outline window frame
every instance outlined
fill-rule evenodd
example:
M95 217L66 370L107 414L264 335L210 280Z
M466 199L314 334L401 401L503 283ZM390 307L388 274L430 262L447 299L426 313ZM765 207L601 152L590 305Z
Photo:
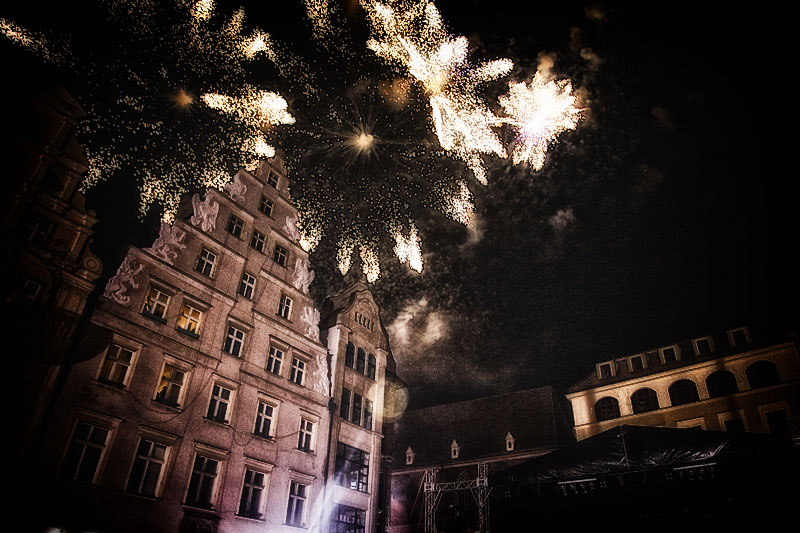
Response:
M235 213L231 213L229 217L228 222L226 225L226 232L231 235L241 240L244 233L245 221L239 217Z
M289 490L288 494L285 521L283 524L296 527L306 527L308 510L308 503L310 496L310 492L311 484L305 482L290 478ZM300 511L299 522L297 521L297 502L302 501L302 506ZM295 494L295 487L303 487L303 494Z
M170 456L171 446L144 435L140 434L134 452L124 490L126 493L144 497L157 499L160 497ZM160 467L152 494L147 494L142 491L143 486L148 477L150 470L151 464L158 464ZM155 446L160 446L164 448L164 456L160 459L151 455L141 456L140 451L143 442L150 442L150 454ZM144 457L145 465L137 482L138 490L131 490L131 484L134 480L133 477L137 462Z
M199 306L193 301L186 299L184 299L178 319L176 323L176 329L180 332L196 338L200 337L200 332L203 325L203 320L207 311L207 307L203 306ZM185 320L188 325L194 320L194 318L185 314L185 311L187 307L192 310L196 311L199 315L196 321L196 325L194 331L181 326L181 322Z
M192 366L174 358L165 356L160 372L157 378L157 382L152 400L160 404L176 409L182 409L184 400L188 389L192 370ZM174 404L166 398L159 399L160 394L159 389L164 379L164 373L168 365L184 375L181 382L177 400ZM168 383L170 391L175 382L170 380Z
M271 472L271 468L266 468L254 466L251 462L246 462L244 466L244 470L237 510L235 514L236 517L262 521L265 520L266 503L269 490L269 481ZM263 476L263 485L260 486L261 492L256 512L242 512L242 503L245 497L245 491L248 486L247 476L249 471L255 474L259 474ZM247 498L251 503L252 492L251 490ZM249 482L251 487L259 487L252 482Z
M269 170L269 171L265 180L267 185L277 190L279 183L279 177L273 170Z
M285 293L281 293L277 312L276 314L283 319L291 321L291 318L293 306L293 299L289 295Z
M207 404L208 407L204 419L230 426L233 413L234 404L236 392L236 388L231 386L227 383L216 378L212 383ZM224 416L219 416L219 407L224 404L225 405ZM224 398L224 391L228 391L228 399ZM214 390L219 387L219 394Z
M293 355L292 360L292 365L291 365L289 381L300 386L305 386L305 379L308 372L308 359L301 357L297 355Z
M740 347L748 345L752 342L748 326L743 326L741 327L732 329L727 331L727 335L730 347ZM745 342L741 345L736 342L735 337L737 333L743 333L745 337Z
M280 401L261 395L260 394L257 401L256 414L253 427L253 434L261 438L274 440L276 432L278 412L280 405ZM261 417L270 421L266 436L263 431L263 422L261 425L262 432L257 432L257 431ZM272 414L268 416L261 413L261 405L271 408Z
M77 410L73 420L72 427L59 463L58 474L59 478L68 480L77 483L85 483L96 486L104 471L108 452L112 445L121 419L81 408ZM87 481L77 479L85 456L85 449L81 452L81 456L74 471L68 477L65 472L66 462L73 444L79 424L84 424L107 431L107 435L92 475L91 480Z
M298 433L298 440L296 449L302 452L310 454L315 454L316 448L316 440L317 426L320 421L316 418L312 420L309 416L301 415L300 426Z
M596 371L598 380L608 379L616 376L617 372L617 366L616 361L613 360L609 361L604 361L596 364ZM610 372L610 376L603 376L602 367L608 366Z
M662 364L665 365L671 363L666 360L665 353L668 350L672 349L675 356L675 362L680 361L681 359L681 351L679 345L671 345L669 346L662 347L658 349L659 357Z
M275 375L280 376L282 375L282 364L288 351L287 349L283 347L271 342L269 346L267 361L265 368L266 371ZM280 357L275 356L273 352L280 353ZM275 361L277 361L277 370L275 367Z
M712 336L704 336L692 340L692 344L695 356L700 356L715 353L715 345ZM709 347L709 352L700 352L699 344L704 341L707 342Z
M242 359L244 355L245 342L248 331L242 328L239 324L228 321L222 351L227 354L237 358ZM240 337L236 335L237 332L241 334Z
M264 248L266 244L267 240L267 236L256 229L254 229L251 235L250 243L250 247L254 249L260 253L264 253Z
M249 300L254 300L255 290L257 282L257 278L253 275L246 271L243 271L240 281L237 293L245 298Z
M170 302L174 294L170 291L165 290L161 285L150 283L143 302L141 314L149 318L165 324ZM167 301L156 300L154 303L156 308L160 304L163 308L160 315L153 312L148 309L149 305L153 304L150 299L151 293L156 292L157 294L165 297Z
M124 390L128 390L130 383L142 345L133 342L114 333L112 338L104 352L97 370L95 378L97 382ZM121 382L111 380L103 376L107 361L109 361L108 356L113 346L132 352L130 363L126 366L126 372ZM115 360L112 364L117 362Z
M200 274L213 279L215 276L218 264L219 255L206 246L202 246L196 262L195 269ZM213 260L209 260L204 254L213 256ZM209 265L211 266L206 273L206 267Z
M336 485L363 493L369 494L370 477L371 457L370 453L361 449L339 441L337 442L335 459L334 464L334 473L333 480ZM358 457L357 458L349 459L350 454Z
M273 251L273 257L272 255L273 262L284 268L286 268L288 264L289 256L289 252L288 248L284 246L280 243L276 242Z
M263 213L266 216L272 218L272 214L274 210L274 201L265 195L262 194L261 200L259 204L259 211Z
M329 533L366 533L366 511L356 507L339 503L335 504L330 516ZM345 512L352 511L352 517L345 515L345 520L340 520L343 515L341 509ZM338 526L343 524L343 528Z

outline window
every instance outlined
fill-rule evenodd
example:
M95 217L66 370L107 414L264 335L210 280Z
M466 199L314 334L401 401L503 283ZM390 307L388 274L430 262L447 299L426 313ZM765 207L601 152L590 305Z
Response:
M205 248L202 249L196 265L196 270L202 274L211 277L213 274L217 255Z
M276 244L273 254L273 258L274 262L275 262L281 266L286 266L288 253L287 249L280 245L281 244Z
M254 230L251 237L250 246L260 252L262 252L265 244L265 236L257 230Z
M644 369L646 366L643 354L630 357L628 360L630 371L634 371Z
M672 407L673 406L685 405L699 401L699 394L696 386L693 381L686 379L682 379L673 383L669 388L669 394Z
M728 331L728 336L729 342L731 347L740 347L745 345L750 342L750 338L748 329L744 327Z
M244 223L241 219L234 215L231 215L226 228L229 233L240 239L242 234Z
M262 502L266 489L266 484L267 474L247 468L245 474L238 512L237 514L244 517L260 519L263 515L262 508Z
M29 221L27 228L27 242L33 246L38 247L43 246L47 241L52 231L53 227L51 223L44 220L39 217L35 217Z
M729 432L741 433L745 431L744 424L741 418L730 418L723 421L724 429Z
M274 208L274 203L269 199L265 196L262 196L261 201L259 206L259 210L267 216L271 216Z
M229 325L225 342L223 348L225 352L237 357L240 356L243 344L245 333L232 325Z
M244 272L241 279L238 292L244 297L252 300L256 282L256 278L250 274L246 272Z
M780 384L781 380L777 367L773 362L765 360L760 360L749 365L746 370L746 375L748 379L751 389L755 389Z
M339 504L331 515L331 525L329 529L329 533L365 533L366 515L366 511L340 504Z
M215 495L216 484L220 463L218 460L200 455L196 455L191 476L185 503L191 506L205 508L212 508Z
M281 317L285 319L290 319L293 300L289 296L285 295L281 295L277 314Z
M269 355L266 369L269 372L279 375L281 370L281 366L284 354L282 350L274 346L270 346Z
M278 178L276 174L272 171L269 171L267 178L267 184L271 186L272 187L277 189L278 185Z
M287 509L286 524L294 526L304 526L304 515L308 486L293 480L290 483L289 499Z
M345 487L362 492L368 492L369 466L370 455L366 452L339 442L337 446L334 480L336 484Z
M23 283L22 291L24 295L28 298L32 300L36 300L42 288L41 284L33 280L29 279L25 279Z
M75 428L63 462L61 474L64 478L85 483L94 483L98 469L108 442L110 430L84 421L79 421Z
M680 355L678 350L676 346L669 346L671 347L666 347L659 350L662 363L665 364L673 363L680 360Z
M199 330L204 312L187 303L184 303L177 325L178 329L182 331L196 336L199 335Z
M350 409L351 395L351 391L343 387L342 392L340 410L340 417L346 420L349 420Z
M364 401L364 409L363 422L362 427L369 430L372 430L373 409L371 401L365 398Z
M509 452L514 451L515 447L515 440L513 436L510 432L511 431L508 431L505 437L506 451Z
M357 351L356 367L355 370L363 375L365 372L366 354L363 348L358 348Z
M159 385L157 390L156 401L175 407L179 406L182 399L183 385L185 372L170 363L165 363Z
M274 434L274 426L275 406L272 405L263 401L259 401L256 420L254 430L254 434L264 438L272 438Z
M354 368L355 352L355 346L351 343L349 341L346 347L345 360L345 365L350 368Z
M167 307L170 299L170 296L154 287L150 287L142 311L142 313L151 317L164 321L165 319Z
M141 438L137 449L132 468L125 491L145 496L156 497L158 493L159 485L164 469L168 446Z
M701 355L710 353L714 351L714 348L712 340L710 337L706 337L702 338L696 339L693 342L696 355Z
M300 429L298 435L298 449L307 452L312 452L314 448L313 444L314 426L313 422L304 418L301 418Z
M620 411L619 404L616 398L610 397L604 397L597 401L594 407L596 419L598 422L615 419L620 417Z
M406 451L406 465L412 465L414 461L415 455L415 453L411 447L412 446L409 446Z
M787 411L784 409L779 409L777 410L769 411L764 413L764 417L768 429L771 434L780 435L787 435L791 434L791 425L788 418Z
M616 374L616 364L612 361L608 361L610 362L598 363L596 367L598 379L604 379L612 377Z
M634 415L635 414L643 413L659 409L657 394L653 389L644 388L638 390L631 395L631 402Z
M305 372L306 363L302 360L297 358L293 358L290 376L290 381L299 385L303 385L303 380Z
M229 423L227 416L232 399L232 390L215 383L212 388L212 393L206 417L211 420L225 424Z
M354 424L359 425L361 424L362 397L360 394L359 394L353 392L353 403L351 415L351 420Z
M714 398L736 393L739 391L738 385L735 377L732 372L722 370L713 373L706 378L706 383L710 398Z
M451 459L458 459L459 457L460 451L460 447L456 440L454 438L450 446L451 450Z
M111 344L107 351L98 380L104 383L124 388L126 386L130 368L133 361L134 351L116 344Z
M373 354L369 354L368 358L367 371L367 377L374 380L376 373L376 359Z

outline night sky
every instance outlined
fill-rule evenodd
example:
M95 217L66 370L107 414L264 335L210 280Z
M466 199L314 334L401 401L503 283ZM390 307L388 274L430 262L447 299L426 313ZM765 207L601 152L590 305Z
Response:
M420 214L425 270L419 275L386 256L381 277L374 286L401 376L410 388L412 407L546 385L563 390L592 370L595 362L744 324L782 334L798 326L796 267L796 173L789 164L795 149L790 143L791 85L786 78L787 18L778 12L750 12L727 7L651 2L630 8L627 3L525 2L450 0L435 2L453 34L468 36L474 59L510 58L515 61L514 79L529 79L543 61L551 62L553 75L570 78L587 106L586 119L550 150L545 167L538 172L503 161L491 161L488 187L470 181L477 209L475 227L466 229L432 210ZM100 217L94 249L101 255L108 273L114 272L125 242L148 246L157 232L155 220L137 221L133 185L107 182L88 193L88 204ZM281 17L268 2L247 1L248 22L303 48L308 31L299 8L289 6ZM311 291L318 300L344 286L334 267L332 243L324 241L311 257L317 276ZM3 44L2 52L19 64L17 72L39 69ZM348 18L354 36L366 35L358 9L350 8ZM0 14L11 18L28 7ZM93 15L80 14L83 24Z

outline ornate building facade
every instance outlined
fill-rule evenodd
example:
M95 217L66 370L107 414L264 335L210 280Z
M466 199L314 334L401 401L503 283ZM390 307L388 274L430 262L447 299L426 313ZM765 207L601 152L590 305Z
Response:
M597 363L594 372L569 389L567 396L572 405L576 436L581 440L621 424L635 425L784 434L792 434L792 423L800 414L800 359L795 342L791 338L780 342L762 341L752 337L748 327L740 327L715 335L708 335Z
M341 531L340 524L347 524L350 532L371 531L378 512L378 484L384 375L390 353L377 308L365 287L352 288L335 298L326 319L330 327L320 335L320 314L308 292L313 276L295 224L298 214L288 198L286 173L279 158L263 162L255 173L240 171L222 192L214 190L185 200L173 225L164 224L151 248L130 248L91 315L90 326L77 348L76 359L46 433L37 486L51 504L38 513L39 525L109 531ZM352 391L346 423L339 419L342 383ZM351 362L349 342L360 346Z

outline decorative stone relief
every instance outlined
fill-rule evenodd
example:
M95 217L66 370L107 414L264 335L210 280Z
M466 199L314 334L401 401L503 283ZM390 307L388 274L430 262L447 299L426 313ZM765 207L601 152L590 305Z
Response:
M284 227L284 231L295 241L299 241L302 237L296 225L297 219L294 217L287 216L285 222Z
M315 377L313 388L322 394L328 396L330 392L330 383L328 377L328 368L326 354L318 353L315 358L316 365L316 369L314 372L314 379Z
M315 277L315 272L308 269L308 262L302 258L298 258L295 264L295 268L292 282L294 287L306 294L308 294L310 285L313 281Z
M314 306L307 306L304 310L301 320L305 325L304 334L310 338L318 342L319 340L319 329L318 325L320 320L320 313Z
M206 195L205 200L201 201L198 193L195 193L192 198L193 215L190 219L190 223L195 226L199 225L204 232L208 232L215 229L216 220L219 210L219 204L212 200L210 196Z
M230 182L225 185L224 190L233 200L242 203L245 199L245 195L248 188L241 182L240 175L237 173Z
M144 266L137 261L129 254L125 258L115 274L108 282L104 293L104 297L111 299L120 304L127 306L130 301L130 296L126 295L128 288L124 285L127 284L132 288L138 288L138 284L135 280L135 276L143 270Z
M179 249L183 249L187 246L182 242L186 234L184 231L169 224L162 222L159 235L151 247L143 250L162 259L169 264L173 264L173 260L178 256L178 252L171 249L171 245Z

